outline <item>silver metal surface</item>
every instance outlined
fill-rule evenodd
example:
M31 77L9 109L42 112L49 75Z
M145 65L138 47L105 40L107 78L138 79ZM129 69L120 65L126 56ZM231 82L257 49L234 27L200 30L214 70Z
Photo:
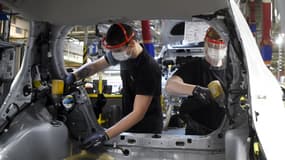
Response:
M223 160L225 156L224 153L224 138L218 138L216 133L206 136L201 136L169 135L163 134L159 135L147 134L142 134L124 133L114 139L108 143L108 151L107 153L113 156L117 159L134 159L145 160L149 159L154 160L162 159L183 160L189 159L198 160L205 160L210 158L212 160Z

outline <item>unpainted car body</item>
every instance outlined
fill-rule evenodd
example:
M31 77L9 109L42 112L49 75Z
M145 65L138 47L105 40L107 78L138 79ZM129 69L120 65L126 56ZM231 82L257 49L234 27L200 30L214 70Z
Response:
M285 112L282 100L282 93L277 81L264 64L255 40L251 33L243 16L234 0L204 0L152 1L148 0L138 1L85 0L87 1L65 0L60 1L54 0L0 0L4 4L30 18L31 22L29 41L21 68L14 80L9 93L0 109L0 160L26 159L35 160L40 158L48 160L53 159L62 159L73 155L71 153L78 153L80 140L92 133L103 129L97 124L95 116L91 108L91 104L86 92L81 86L77 87L65 94L71 94L75 97L76 101L73 111L57 113L61 106L60 102L61 96L51 95L51 82L55 79L63 79L67 73L63 64L63 42L66 35L73 25L82 25L113 22L124 22L133 20L154 19L176 19L190 21L194 18L204 21L215 28L222 36L228 44L227 65L227 71L229 78L227 84L226 107L229 113L219 128L215 131L208 135L194 135L144 134L124 133L106 143L102 149L112 157L119 159L180 159L219 160L223 159L236 160L253 159L257 157L264 159L281 159L283 149L277 145L285 141L285 127L283 123L285 119ZM34 87L35 74L41 74L42 87L38 88ZM256 154L253 146L258 146L260 152ZM244 102L239 101L241 97L245 98ZM35 72L35 67L39 69L39 73Z

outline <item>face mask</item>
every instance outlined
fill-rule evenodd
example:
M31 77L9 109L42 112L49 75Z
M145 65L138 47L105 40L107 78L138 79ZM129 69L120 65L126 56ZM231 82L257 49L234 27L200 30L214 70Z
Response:
M216 61L214 62L219 62L219 61L223 60L226 55L227 47L221 49L217 49L208 47L207 50L207 54L211 60Z
M114 58L115 59L118 61L125 61L130 58L130 55L128 55L126 50L122 50L124 51L116 52L112 52L112 55Z

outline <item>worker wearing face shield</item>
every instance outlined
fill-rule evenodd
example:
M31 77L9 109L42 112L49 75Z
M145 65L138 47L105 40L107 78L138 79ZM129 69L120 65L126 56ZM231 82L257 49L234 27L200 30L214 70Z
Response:
M67 76L65 80L66 84L71 84L74 82L92 75L112 65L120 64L121 77L123 86L122 91L122 98L123 118L114 125L107 129L102 133L96 133L87 138L83 142L83 147L87 149L101 144L105 141L125 131L139 133L161 133L162 129L162 113L160 104L161 86L161 72L159 67L153 58L149 55L144 47L137 41L135 36L136 34L134 30L128 25L119 23L111 25L107 32L106 36L102 41L103 46L110 52L96 61L86 64Z
M204 47L205 57L201 58L195 58L182 66L174 73L172 77L167 80L166 89L167 93L171 95L182 96L188 96L183 102L180 108L180 112L179 113L181 118L186 124L185 134L190 135L203 135L208 134L218 128L221 123L225 114L224 110L212 97L210 91L207 87L209 83L215 80L219 81L224 89L225 83L225 67L224 63L227 51L227 47L225 43L214 29L210 27L207 31L205 36L205 40Z

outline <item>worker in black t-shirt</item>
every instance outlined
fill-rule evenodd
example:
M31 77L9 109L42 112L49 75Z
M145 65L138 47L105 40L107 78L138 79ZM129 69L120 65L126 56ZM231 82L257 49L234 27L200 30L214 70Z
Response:
M205 58L195 58L182 66L176 71L172 77L168 79L166 86L166 90L169 94L181 96L188 96L187 100L184 100L180 108L180 116L186 124L185 134L207 134L218 128L222 121L224 117L225 113L224 109L219 106L211 97L210 91L207 87L210 82L214 80L218 80L221 84L225 91L225 66L223 65L224 59L226 55L227 49L226 45L219 35L213 28L208 28L205 38Z
M107 32L106 36L103 40L103 46L110 51L103 57L91 63L86 64L71 74L66 77L66 83L69 84L92 75L97 72L106 68L111 65L115 65L119 63L120 65L121 76L123 85L122 93L123 97L122 99L123 117L119 122L109 128L103 133L96 133L85 139L83 143L83 146L88 149L95 145L99 145L110 138L114 137L125 131L141 133L161 133L163 124L162 121L162 112L160 104L161 86L161 72L159 66L154 59L150 56L142 45L135 39L135 31L128 25L119 23L111 25Z

